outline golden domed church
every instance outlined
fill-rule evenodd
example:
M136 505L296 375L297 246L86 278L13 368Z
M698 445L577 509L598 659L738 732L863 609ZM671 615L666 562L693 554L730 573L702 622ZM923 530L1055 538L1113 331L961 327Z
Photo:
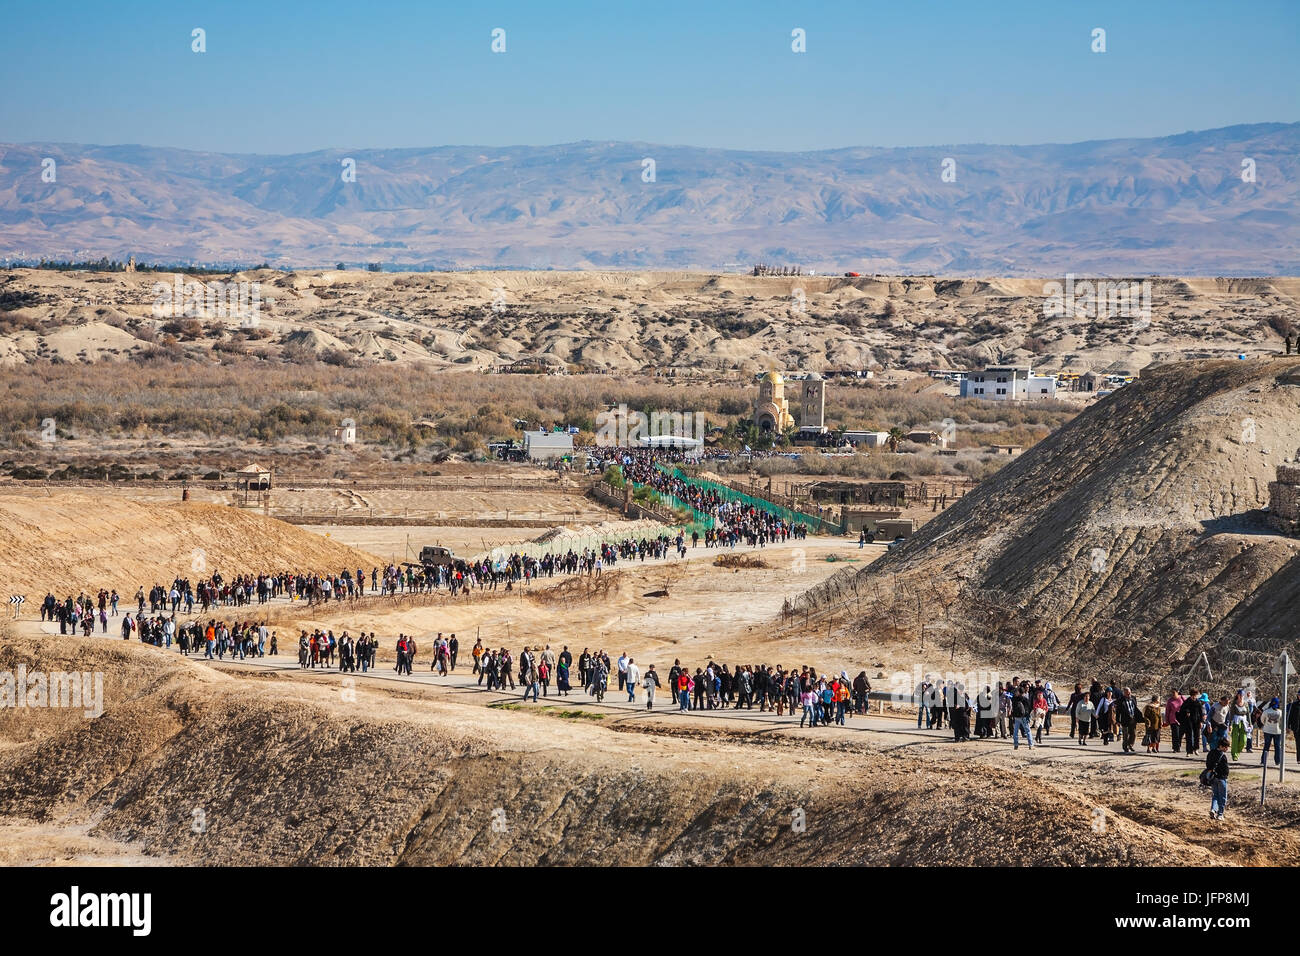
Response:
M782 432L795 424L789 411L788 402L785 396L785 386L783 377L777 371L769 371L760 381L758 397L753 411L753 421L758 428L765 432Z

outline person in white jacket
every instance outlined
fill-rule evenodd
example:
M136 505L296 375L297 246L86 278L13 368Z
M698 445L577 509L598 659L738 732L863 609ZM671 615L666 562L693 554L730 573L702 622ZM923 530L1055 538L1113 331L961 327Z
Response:
M1078 743L1085 746L1091 724L1094 717L1095 707L1086 693L1080 699L1076 705L1074 714L1078 728Z
M626 664L626 688L628 695L628 702L635 702L635 693L640 674L639 668L635 664L633 658L628 658Z
M1264 736L1264 742L1261 753L1261 766L1266 766L1270 747L1274 750L1274 765L1281 765L1280 751L1282 744L1282 714L1279 698L1275 697L1264 707L1262 715L1262 729Z
M652 663L647 670L644 681L646 693L647 709L652 711L656 689L660 686L659 677L655 670L655 665Z

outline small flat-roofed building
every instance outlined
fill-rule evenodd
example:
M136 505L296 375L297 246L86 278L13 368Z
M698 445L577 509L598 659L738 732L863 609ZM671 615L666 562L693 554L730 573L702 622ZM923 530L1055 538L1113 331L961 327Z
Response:
M891 541L898 537L910 538L916 528L914 519L901 517L899 511L888 511L884 512L845 508L842 514L842 524L844 532L850 534L857 534L865 530L870 539L880 541Z
M523 450L526 458L535 461L553 460L573 456L573 435L567 431L557 432L549 432L548 431L524 431L523 436Z
M818 481L809 486L809 494L813 501L820 504L857 505L867 505L901 507L906 501L906 485L900 481L851 482L847 481Z
M844 432L844 439L854 445L860 445L870 448L882 447L887 444L889 436L888 432L879 431L857 430L850 429Z
M938 433L928 429L916 429L908 432L905 436L906 441L917 444L932 445L940 445L946 448L946 440L942 439Z

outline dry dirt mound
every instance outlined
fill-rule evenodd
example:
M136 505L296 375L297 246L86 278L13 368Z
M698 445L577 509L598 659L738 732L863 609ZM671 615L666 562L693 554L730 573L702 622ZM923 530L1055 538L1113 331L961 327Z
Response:
M89 494L57 493L47 496L0 495L0 565L5 571L5 586L35 602L51 587L57 592L116 587L127 598L123 589L170 581L179 574L191 578L220 571L228 573L289 570L337 571L382 565L381 559L282 522L231 507L204 503L148 504L117 497L107 507L104 499Z
M621 521L615 520L579 525L560 525L550 529L533 539L535 543L563 542L571 541L576 544L598 537L618 538L635 537L657 537L672 529L660 522L647 519L632 521Z
M956 630L955 644L969 651L1051 665L1059 676L1127 673L1157 680L1186 673L1204 650L1218 676L1265 680L1283 643L1294 639L1294 620L1300 608L1300 540L1274 534L1264 511L1276 467L1297 455L1300 447L1300 358L1240 362L1210 361L1171 364L1144 371L1141 380L1099 403L1007 466L922 529L903 547L858 572L846 571L804 596L799 607L825 608L850 600L864 604L864 616L890 618L889 607L912 609L886 626L913 637L919 601L929 625Z
M942 786L922 782L927 760L886 749L823 746L808 740L747 739L725 734L622 733L588 721L567 721L434 699L395 699L366 686L350 702L333 682L230 677L141 645L69 639L52 642L0 638L0 667L54 670L91 668L104 671L106 713L94 721L55 711L0 711L0 824L77 833L149 856L214 864L683 864L1021 864L1027 859L1067 859L1076 865L1154 864L1175 857L1190 866L1223 862L1221 834L1173 836L1156 826L1116 817L1103 833L1092 832L1093 801L1003 769L949 759Z
M766 569L770 567L763 559L749 554L721 554L713 562L714 566L731 569Z
M599 576L591 575L574 575L562 578L559 583L552 586L524 589L524 595L531 600L544 604L571 605L575 603L595 600L606 601L612 592L617 593L621 585L622 571L608 571Z

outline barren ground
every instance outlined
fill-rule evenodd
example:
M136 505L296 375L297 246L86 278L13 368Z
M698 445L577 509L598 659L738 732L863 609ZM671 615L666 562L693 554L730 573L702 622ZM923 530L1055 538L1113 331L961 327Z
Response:
M478 690L465 672L474 632L489 643L603 646L666 670L673 659L814 664L821 670L943 670L972 664L936 648L903 647L771 624L784 596L834 571L829 555L864 560L879 550L814 540L761 551L768 568L730 570L713 565L714 553L615 569L605 590L546 581L526 593L384 600L352 608L288 609L276 624L374 630L385 639L377 671L342 684L338 673L302 672L287 655L258 662L211 664L114 638L77 639L45 634L35 622L19 622L0 646L5 667L103 670L108 707L97 721L64 711L10 711L0 714L0 770L11 783L0 796L10 862L110 862L140 859L240 863L677 863L681 862L1012 863L1146 864L1163 862L1259 864L1289 860L1300 847L1289 834L1300 810L1295 784L1272 788L1267 810L1250 799L1248 770L1238 768L1229 820L1213 824L1189 759L1128 757L1054 737L1042 750L1013 752L1005 742L952 745L940 731L918 732L908 715L853 718L845 729L798 730L797 721L756 714L678 714L624 706L615 690L598 706L580 691L535 705ZM423 637L453 629L462 637L461 668L449 680L433 677L420 657L410 680L392 674L392 638L399 629ZM667 585L664 599L642 596Z

